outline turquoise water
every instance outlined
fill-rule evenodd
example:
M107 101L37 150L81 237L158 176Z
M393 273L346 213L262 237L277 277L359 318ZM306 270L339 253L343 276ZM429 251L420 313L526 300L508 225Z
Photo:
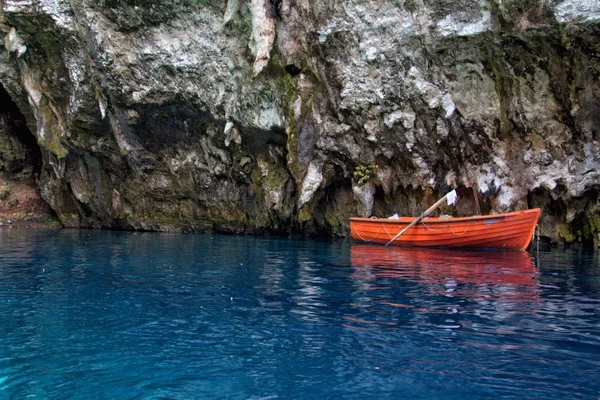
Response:
M91 231L31 231L0 229L0 399L206 399L217 398L240 399L427 399L528 398L597 400L600 396L600 261L598 255L573 251L531 253L505 252L417 251L351 244L347 241L329 242L275 238Z

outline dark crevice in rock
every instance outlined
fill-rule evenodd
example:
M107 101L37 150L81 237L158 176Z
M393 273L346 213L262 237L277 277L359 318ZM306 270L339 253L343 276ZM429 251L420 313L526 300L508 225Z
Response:
M16 177L26 177L39 174L42 164L42 154L35 138L27 126L26 119L12 99L1 83L0 85L0 103L4 105L0 112L0 117L2 128L4 128L5 140L8 146L4 146L0 142L0 171Z
M387 217L392 215L398 212L398 204L393 200L392 196L386 195L382 187L380 186L376 186L374 195L374 199L372 215L377 216L383 217Z
M282 0L269 0L268 3L270 6L267 11L267 16L274 19L281 20L282 19L281 10L281 6Z
M528 204L529 208L540 207L543 211L539 224L541 236L548 238L555 244L576 246L584 248L593 248L599 245L598 241L600 237L600 212L598 204L600 188L593 188L588 190L579 197L573 198L567 203L563 200L567 192L564 185L558 185L552 190L545 188L537 188L528 194Z
M247 154L255 156L269 152L269 147L274 146L282 149L282 152L285 148L287 137L285 131L282 129L275 128L269 131L266 131L250 127L242 127L240 129L242 136L242 147Z
M200 135L205 134L209 125L213 125L217 123L209 113L200 111L197 105L184 101L173 100L162 104L151 104L138 111L140 118L135 124L131 124L133 132L137 135L145 148L151 152L158 153L165 149L179 142L189 141L196 138ZM123 125L127 126L127 122Z
M43 164L42 153L35 137L28 128L25 117L4 87L0 83L0 102L3 106L0 110L0 222L12 221L17 226L27 227L58 226L56 215L45 200L43 200L38 187Z
M298 75L302 72L301 68L300 68L293 64L289 64L285 66L285 71L293 77Z

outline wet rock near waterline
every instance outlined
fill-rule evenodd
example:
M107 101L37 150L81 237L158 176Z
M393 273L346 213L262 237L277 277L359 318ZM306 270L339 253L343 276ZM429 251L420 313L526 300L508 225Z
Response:
M18 181L8 180L0 175L0 223L3 228L58 228L61 226L54 212L49 206L41 197L38 189L36 183L33 178L19 179Z
M7 1L2 6L0 29L5 36L5 50L0 52L0 81L24 117L41 150L40 191L65 226L175 231L300 232L311 234L347 234L347 218L352 215L419 214L452 187L462 194L454 214L474 213L473 186L484 213L542 206L541 234L558 243L600 243L598 219L600 104L598 100L600 5L573 0L552 4L535 0L498 2L362 1L193 1L163 2L116 1L56 3L40 0L30 3ZM361 185L353 178L357 167L377 165Z

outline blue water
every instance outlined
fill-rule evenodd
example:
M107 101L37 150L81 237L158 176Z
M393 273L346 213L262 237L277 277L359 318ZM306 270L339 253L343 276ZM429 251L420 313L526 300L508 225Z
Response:
M600 256L573 251L556 251L538 253L418 251L354 245L347 241L327 242L273 238L90 231L31 231L0 228L0 399L207 399L216 398L239 399L449 399L494 398L599 399L600 393Z

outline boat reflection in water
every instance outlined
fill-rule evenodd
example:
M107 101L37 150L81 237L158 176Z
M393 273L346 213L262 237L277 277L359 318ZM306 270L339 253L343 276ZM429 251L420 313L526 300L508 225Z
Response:
M386 279L388 283L390 278L422 284L423 295L440 294L453 297L461 296L471 300L510 302L539 302L539 288L538 271L529 253L522 251L488 251L387 247L375 245L352 245L351 249L351 260L354 271L354 278L369 281Z

